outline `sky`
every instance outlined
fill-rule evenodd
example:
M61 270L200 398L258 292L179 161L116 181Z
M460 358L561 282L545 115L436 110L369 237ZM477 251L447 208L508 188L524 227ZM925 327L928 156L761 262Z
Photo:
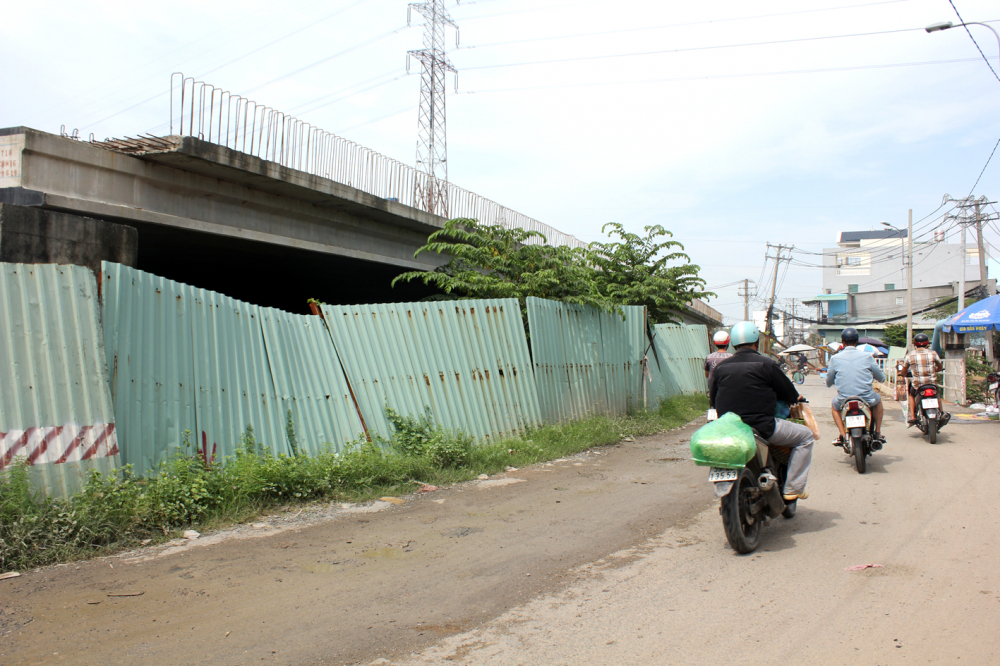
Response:
M835 245L838 232L905 225L909 208L922 235L941 227L944 195L1000 197L1000 153L986 164L1000 137L1000 83L962 27L928 34L923 27L942 21L982 21L1000 29L1000 5L983 0L648 1L480 0L446 4L460 31L447 30L448 56L459 72L447 82L448 177L452 182L588 242L602 240L601 225L618 221L635 233L657 223L672 231L717 297L707 300L732 322L743 318L735 281L758 282L758 308L770 285L766 243L794 245L796 261L781 274L779 301L812 297L823 287L817 251ZM99 138L169 133L171 73L180 72L258 101L405 163L416 161L419 63L407 64L406 51L422 48L422 19L401 0L117 1L72 2L37 0L7 6L0 27L0 58L4 73L0 96L0 127L25 126L57 133L63 128ZM998 39L983 25L969 30L999 74ZM987 240L1000 245L1000 233L988 228Z

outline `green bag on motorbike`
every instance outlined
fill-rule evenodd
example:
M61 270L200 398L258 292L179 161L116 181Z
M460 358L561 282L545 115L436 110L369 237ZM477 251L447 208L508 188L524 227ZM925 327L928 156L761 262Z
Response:
M696 465L730 469L742 469L756 452L756 445L752 429L743 422L737 414L729 412L720 418L701 427L691 436L690 445L692 457Z

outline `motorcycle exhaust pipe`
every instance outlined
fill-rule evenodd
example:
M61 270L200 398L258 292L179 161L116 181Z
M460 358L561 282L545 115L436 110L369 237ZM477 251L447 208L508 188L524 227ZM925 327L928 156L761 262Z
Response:
M765 492L770 491L778 480L774 475L769 472L765 471L758 478L758 483L761 490Z

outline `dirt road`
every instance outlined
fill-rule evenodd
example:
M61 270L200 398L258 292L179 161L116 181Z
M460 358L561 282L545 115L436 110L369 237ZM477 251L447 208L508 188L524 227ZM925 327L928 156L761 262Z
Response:
M410 499L403 506L327 507L309 519L317 524L278 532L266 526L242 528L231 538L203 538L184 546L32 572L0 584L0 664L226 664L453 663L486 664L736 663L910 664L933 663L986 664L1000 662L1000 575L997 571L1000 540L1000 424L954 419L934 447L902 424L894 403L888 403L887 448L869 459L869 472L861 477L844 454L830 445L829 391L811 376L804 390L815 405L825 437L816 447L808 498L792 521L773 521L754 556L736 556L727 546L706 471L688 462L687 440L693 427ZM870 563L884 566L850 573L845 566Z

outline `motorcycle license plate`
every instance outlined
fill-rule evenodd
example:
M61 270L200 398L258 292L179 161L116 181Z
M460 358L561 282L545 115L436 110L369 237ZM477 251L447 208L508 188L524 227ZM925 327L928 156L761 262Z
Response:
M847 416L846 421L846 427L848 428L865 427L865 417L862 415L856 415L854 416Z
M939 406L938 399L934 398L924 398L921 403L923 408L927 409L930 408L938 408Z
M739 474L738 470L731 469L711 468L708 480L712 483L723 481L734 481L738 478Z
M1000 388L1000 383L992 383L988 386L990 391L995 391L999 386Z

